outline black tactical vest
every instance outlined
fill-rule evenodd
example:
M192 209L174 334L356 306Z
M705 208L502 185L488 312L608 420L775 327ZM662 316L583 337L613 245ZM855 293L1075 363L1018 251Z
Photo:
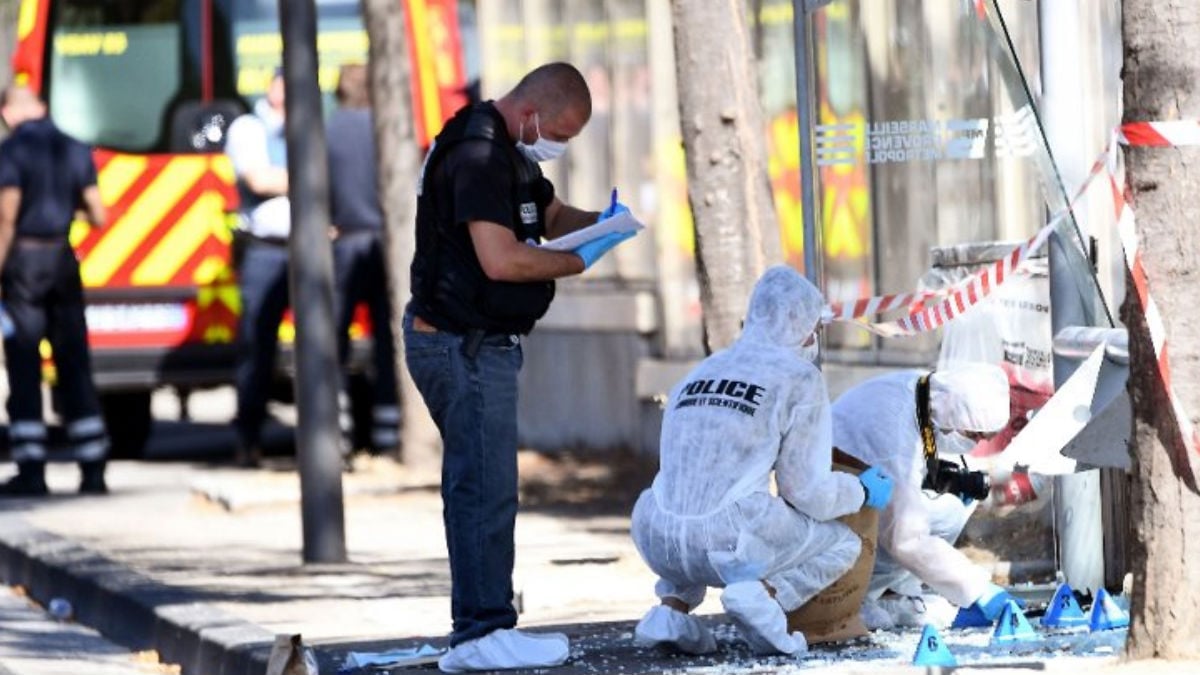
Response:
M493 143L507 159L515 176L512 201L515 235L519 241L538 240L545 234L545 209L537 204L549 188L538 165L521 155L499 127L504 121L488 103L464 107L452 118L438 136L425 161L417 204L416 233L417 244L411 272L415 311L439 329L462 333L477 330L498 333L528 333L547 310L555 294L554 281L516 283L491 280L483 273L465 224L454 223L452 206L437 204L441 191L436 188L447 179L439 165L452 148L466 140L480 139Z

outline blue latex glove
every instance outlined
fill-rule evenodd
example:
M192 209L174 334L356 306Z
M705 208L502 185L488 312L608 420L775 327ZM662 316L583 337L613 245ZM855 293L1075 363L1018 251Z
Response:
M634 236L636 231L610 233L582 245L571 251L582 259L586 269L607 252L622 242Z
M974 604L989 621L995 621L1003 611L1009 601L1018 602L1019 607L1022 604L1015 599L1007 590L1000 586L995 584L989 584L987 589Z
M885 508L891 497L894 485L892 479L883 474L879 467L870 467L858 476L866 494L865 505L878 510Z
M601 213L598 219L598 221L606 219L621 213L627 213L630 211L627 206L619 202L614 202Z

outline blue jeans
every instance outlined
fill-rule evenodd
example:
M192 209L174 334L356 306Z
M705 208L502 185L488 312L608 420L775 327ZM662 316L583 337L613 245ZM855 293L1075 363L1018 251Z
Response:
M514 528L517 509L517 375L524 360L518 336L488 335L473 359L463 354L463 336L445 332L430 333L414 331L410 312L403 319L406 364L440 432L443 443L442 489L444 523L451 571L453 631L450 640L451 646L515 625L518 617L513 604Z
M288 273L288 249L284 246L253 242L248 244L238 272L238 282L242 305L237 334L237 361L235 377L237 396L237 418L235 424L241 443L246 447L258 445L267 410L267 404L274 375L278 348L278 331L289 302Z

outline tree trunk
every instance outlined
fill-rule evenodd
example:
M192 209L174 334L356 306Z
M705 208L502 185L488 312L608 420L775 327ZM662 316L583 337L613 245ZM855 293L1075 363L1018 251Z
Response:
M745 0L672 0L681 125L687 161L689 199L695 222L697 269L701 288L706 348L709 352L725 347L737 337L753 284L766 267L782 261L779 229L770 190L761 110L753 61L752 37L747 25Z
M1196 464L1195 449L1179 442L1137 292L1129 282L1121 317L1130 330L1130 385L1134 410L1133 442L1136 448L1132 510L1134 587L1127 658L1200 658L1200 496L1196 494L1191 467ZM1185 411L1200 412L1200 340L1200 326L1195 319L1195 273L1200 263L1200 238L1193 222L1200 209L1200 148L1129 148L1125 155L1146 279L1165 323L1173 387ZM1125 117L1127 121L1200 120L1200 64L1194 56L1200 48L1200 5L1193 0L1123 0Z
M411 291L409 272L415 249L416 184L421 162L420 150L416 144L410 93L410 69L403 6L396 0L363 0L364 17L370 43L369 68L378 163L379 192L385 217L385 236L393 313L393 332L395 336L402 416L401 429L401 458L405 465L423 476L437 474L440 464L440 436L404 364L403 336L400 321Z

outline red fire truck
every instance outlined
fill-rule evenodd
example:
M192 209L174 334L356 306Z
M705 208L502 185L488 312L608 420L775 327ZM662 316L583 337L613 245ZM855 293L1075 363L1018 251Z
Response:
M231 165L221 153L225 127L263 93L281 56L277 0L22 0L18 25L18 41L12 64L14 76L43 95L57 124L67 133L94 146L101 194L109 209L110 223L100 231L77 222L70 236L80 258L95 375L118 455L139 456L151 427L150 392L167 384L186 389L232 382L233 341L239 302L229 249L237 197ZM396 0L403 3L407 19L416 127L423 144L466 99L456 0ZM358 0L317 0L321 89L331 93L341 64L366 61L367 41ZM48 379L53 380L52 356L44 343ZM286 346L292 336L290 322L281 331Z

